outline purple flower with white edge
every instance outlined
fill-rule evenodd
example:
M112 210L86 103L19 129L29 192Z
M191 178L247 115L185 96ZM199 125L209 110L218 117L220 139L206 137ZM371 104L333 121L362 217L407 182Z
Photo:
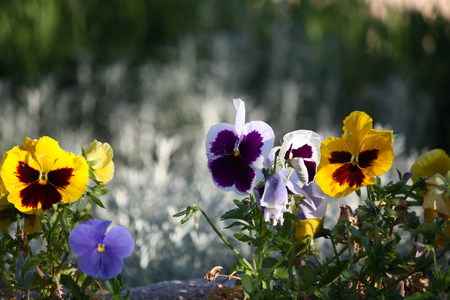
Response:
M286 178L281 171L268 176L266 180L264 190L260 197L259 204L263 209L264 219L268 222L273 219L274 225L277 225L278 220L282 226L284 221L283 213L288 211L287 207L288 203L288 192L286 188Z
M321 140L318 134L312 131L306 130L298 130L286 134L283 138L283 143L280 149L279 158L280 156L280 162L285 170L287 166L286 161L293 167L296 172L299 179L300 186L310 184L314 179L317 171L317 167L320 161L320 152Z
M293 184L293 182L288 182L287 187L288 185L289 190L295 194L303 195L306 199L301 200L299 204L300 208L298 215L300 220L312 219L319 218L323 218L328 208L328 203L325 197L319 195L317 191L318 186L314 180L310 185L304 185L301 189L297 184Z
M251 194L255 181L256 170L263 169L263 163L274 143L274 133L271 127L263 121L252 121L245 124L245 103L240 99L234 99L234 104L237 111L235 125L224 123L213 125L210 129L207 135L206 146L206 150L208 161L208 167L212 175L213 181L220 190L229 191L233 190L239 195L246 195Z
M79 267L86 275L99 278L106 280L114 277L120 274L123 268L123 264L122 259L131 255L134 248L134 241L127 229L121 226L114 227L105 235L107 229L112 221L95 220L91 220L81 224L72 230L69 237L69 243L70 247L74 253L81 256L79 263Z

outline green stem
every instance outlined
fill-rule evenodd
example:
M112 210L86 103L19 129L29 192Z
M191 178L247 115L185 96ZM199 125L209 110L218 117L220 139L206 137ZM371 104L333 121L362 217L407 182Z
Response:
M221 233L215 226L207 215L201 208L200 206L196 205L196 206L198 209L203 215L212 228L221 239L240 259L252 270L253 268L251 264L231 245Z

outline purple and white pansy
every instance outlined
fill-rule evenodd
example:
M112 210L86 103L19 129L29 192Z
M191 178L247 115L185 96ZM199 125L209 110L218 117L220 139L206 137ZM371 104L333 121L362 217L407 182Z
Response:
M212 175L212 178L217 187L225 191L234 191L239 195L248 195L253 191L256 175L256 170L262 169L264 161L273 146L275 137L272 128L264 122L260 121L252 121L245 124L245 103L240 99L234 99L234 104L237 111L234 125L226 123L217 124L212 126L207 135L206 146L206 150L208 161L208 167Z
M288 161L290 165L296 171L299 181L300 186L310 184L314 179L317 172L317 167L320 161L320 152L321 140L318 134L309 130L298 130L286 134L283 138L283 143L280 149L279 157L284 170L287 166Z

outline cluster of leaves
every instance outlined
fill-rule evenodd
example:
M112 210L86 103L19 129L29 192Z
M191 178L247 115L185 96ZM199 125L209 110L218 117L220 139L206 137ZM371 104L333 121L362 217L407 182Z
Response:
M402 178L397 182L390 182L383 186L377 177L376 185L367 187L367 194L355 213L347 206L341 205L340 219L332 229L322 228L315 238L307 236L300 240L295 240L295 226L301 226L296 215L284 213L285 221L283 226L271 224L265 221L253 198L233 201L237 207L223 214L222 219L233 221L227 228L235 227L241 229L233 236L238 240L249 245L253 251L251 263L229 244L211 222L202 209L195 205L174 216L185 216L181 222L187 222L198 210L205 216L212 227L233 251L239 255L237 263L226 276L237 278L236 285L242 287L243 296L252 299L279 299L289 297L296 299L401 299L439 299L448 293L450 286L450 276L439 269L438 264L450 247L448 240L441 249L434 246L436 237L443 234L441 229L446 223L442 221L420 224L418 216L408 208L421 205L425 183L421 179L413 185L407 185L407 178ZM315 242L316 238L323 238L331 243L334 253L332 257L321 258ZM294 205L302 200L291 197L290 205ZM399 249L408 249L407 244L411 244L411 251L405 254ZM425 250L420 250L418 245L424 245Z
M92 299L98 293L104 293L108 290L115 299L122 299L120 295L122 287L121 277L110 279L104 284L99 280L86 275L79 270L76 264L70 263L69 258L71 251L68 241L71 232L75 226L91 219L90 211L93 204L104 207L101 201L98 197L108 192L104 185L97 185L87 189L84 197L76 202L77 206L74 210L73 203L55 203L53 209L41 214L41 231L33 234L27 234L20 226L23 214L14 208L17 220L16 232L14 237L6 230L0 237L0 297L11 297L19 293L32 293L36 299L72 299ZM38 253L33 253L29 243L35 240L39 240L43 242L45 248ZM20 267L17 262L23 259L24 263ZM128 299L128 295L123 299ZM81 207L84 202L84 208Z

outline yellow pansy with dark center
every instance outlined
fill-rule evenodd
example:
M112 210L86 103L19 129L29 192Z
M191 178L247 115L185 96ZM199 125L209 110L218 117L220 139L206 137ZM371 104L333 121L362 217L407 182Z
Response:
M6 153L3 160L0 173L6 188L9 192L8 197L8 201L14 204L17 209L28 214L34 214L51 209L55 203L61 202L68 203L78 200L83 194L87 187L89 173L86 160L81 156L66 152L61 149L56 141L48 137L43 137L36 141L26 138L23 144L15 147Z
M338 197L345 196L358 189L367 185L371 185L375 183L375 176L381 175L389 170L393 162L394 158L392 145L393 141L392 131L384 130L376 130L372 129L372 119L365 112L355 111L348 116L344 121L344 135L340 138L330 138L324 141L321 146L321 159L316 178L317 183L326 194L333 197Z

